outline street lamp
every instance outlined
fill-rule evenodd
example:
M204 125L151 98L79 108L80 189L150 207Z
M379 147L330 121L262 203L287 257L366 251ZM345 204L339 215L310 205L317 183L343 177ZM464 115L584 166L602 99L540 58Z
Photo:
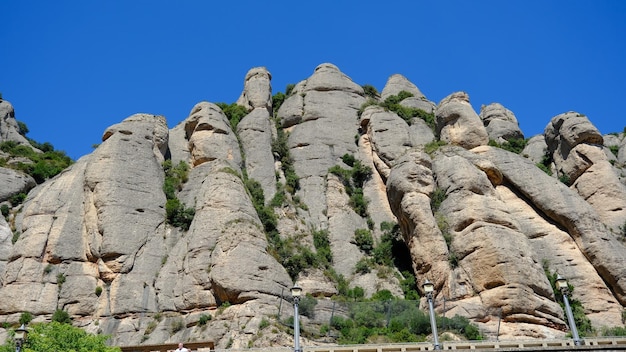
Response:
M434 311L433 300L434 284L427 279L422 286L424 291L426 294L429 305L430 322L434 340L434 350L440 350L441 346L439 345L437 329Z
M569 302L568 297L569 289L568 285L567 280L559 275L557 275L556 284L557 288L561 291L565 305L567 318L574 342L575 345L577 346L581 345L581 343L575 323L573 315Z
M299 316L298 306L299 302L302 292L302 288L295 284L291 289L291 293L293 298L294 312L294 352L301 352L300 343L300 339Z
M16 347L16 352L20 352L24 343L26 340L28 334L28 330L26 328L24 324L22 324L19 328L15 330L15 334L14 336Z

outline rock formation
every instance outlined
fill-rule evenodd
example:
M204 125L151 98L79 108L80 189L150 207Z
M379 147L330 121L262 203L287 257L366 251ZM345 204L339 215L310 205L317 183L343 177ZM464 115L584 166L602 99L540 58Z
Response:
M290 334L280 325L290 314L289 289L295 281L318 300L318 315L304 318L307 324L328 324L333 297L359 287L367 298L383 290L404 298L406 270L417 279L410 289L418 291L426 278L436 284L436 312L467 317L489 338L562 338L567 331L564 314L556 299L548 276L558 272L575 287L574 295L595 327L621 326L626 297L626 192L625 179L626 153L624 133L602 137L588 118L572 111L551 118L543 135L531 137L520 155L488 145L490 138L500 144L524 137L513 113L498 103L487 105L477 114L463 91L451 94L436 105L402 75L391 76L379 97L366 97L364 89L334 65L326 63L316 67L311 76L297 83L276 112L272 100L271 75L265 67L252 68L244 78L243 91L237 102L247 113L236 126L216 103L198 102L185 120L169 130L164 116L135 114L104 131L101 145L57 176L37 186L31 177L11 168L7 154L0 154L0 201L6 211L0 222L0 313L4 322L17 323L22 312L31 312L37 321L48 321L57 309L63 309L85 330L110 334L114 344L125 345L212 339L218 348L290 345ZM19 132L11 104L0 101L0 142L29 143ZM403 91L413 94L398 104L435 115L435 129L417 116L407 121L381 103ZM373 258L372 249L387 239L390 224L399 228L395 258ZM170 159L173 165L188 165L179 185L166 190L169 177L162 165ZM7 200L19 192L29 193L22 205ZM191 216L185 226L177 226L174 216ZM304 344L322 344L307 334ZM277 328L263 330L270 320Z

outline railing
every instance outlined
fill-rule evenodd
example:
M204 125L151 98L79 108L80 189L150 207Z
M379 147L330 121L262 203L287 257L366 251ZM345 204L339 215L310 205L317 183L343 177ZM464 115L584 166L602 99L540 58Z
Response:
M178 343L171 343L169 344L148 345L126 346L120 346L121 352L170 352L175 351L178 347ZM205 342L189 342L184 344L186 348L192 351L209 351L214 350L214 342L210 341Z
M441 350L503 351L616 351L626 351L626 337L600 337L598 338L583 338L581 346L575 346L573 339L535 340L484 341L440 341ZM422 342L422 343L358 345L307 346L303 346L303 352L406 352L429 351L434 350L434 345L430 342ZM293 352L293 347L263 347L264 348L214 350L214 352Z

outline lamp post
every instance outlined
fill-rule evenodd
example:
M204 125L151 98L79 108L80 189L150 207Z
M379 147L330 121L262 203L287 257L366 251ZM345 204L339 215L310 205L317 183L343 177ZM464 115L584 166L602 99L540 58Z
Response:
M300 297L302 293L302 288L295 284L291 289L291 293L293 298L294 312L294 352L301 352L300 343L299 313L298 308Z
M422 286L424 291L426 294L429 305L429 311L431 327L433 335L434 343L434 350L441 350L441 346L439 345L437 329L434 311L433 300L434 284L427 279Z
M559 275L557 275L556 283L557 287L561 292L563 296L563 300L565 305L568 322L572 335L575 345L577 346L581 345L581 343L575 323L573 315L569 302L568 295L569 291L568 284L565 278L564 278Z
M19 328L15 330L15 334L14 336L16 347L16 352L20 352L24 343L26 340L28 333L27 329L26 329L24 324L22 324Z

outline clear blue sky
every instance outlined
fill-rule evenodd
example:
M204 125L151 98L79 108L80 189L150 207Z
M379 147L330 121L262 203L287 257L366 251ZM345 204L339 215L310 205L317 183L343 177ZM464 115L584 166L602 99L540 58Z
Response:
M514 112L526 137L541 133L553 116L571 110L587 115L602 133L621 132L626 124L624 105L626 98L626 1L579 0L555 1L340 1L164 1L156 0L58 1L0 0L2 15L0 23L0 92L16 109L16 118L29 126L29 137L41 142L49 142L75 159L92 151L92 145L99 143L104 129L137 112L165 115L171 128L183 120L198 101L233 103L240 95L245 74L251 67L266 66L273 75L273 92L285 91L285 85L309 78L316 66L327 61L336 65L358 84L371 84L380 91L391 74L400 73L416 84L430 100L437 102L454 91L467 91L475 111L483 104L498 102Z

